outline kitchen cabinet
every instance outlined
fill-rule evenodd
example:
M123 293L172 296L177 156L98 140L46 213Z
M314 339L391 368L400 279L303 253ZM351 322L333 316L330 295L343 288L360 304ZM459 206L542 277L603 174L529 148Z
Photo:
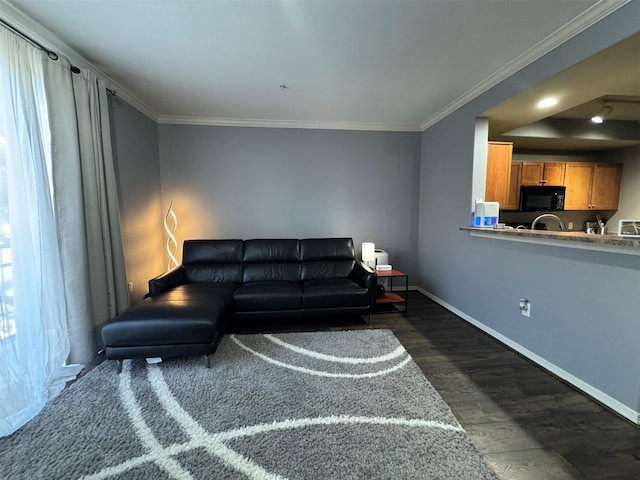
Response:
M508 190L507 202L501 208L504 210L518 210L519 206L520 195L521 177L523 165L523 161L514 161L511 165L511 169L510 180Z
M521 173L520 185L525 185L530 186L534 185L547 186L563 186L565 177L565 163L561 162L523 162Z
M594 167L593 182L591 190L591 198L592 208L602 210L617 210L619 205L620 192L622 173L622 164L596 164Z
M511 161L512 151L512 144L504 142L490 142L487 164L487 173L485 201L499 201L501 210L518 210L519 206L520 187L534 185L557 186L566 186L565 210L618 210L622 172L622 164L578 162L545 162ZM510 163L508 169L506 163L508 158Z
M571 162L566 164L565 177L566 194L565 199L565 210L617 210L619 202L622 168L621 164L586 163L582 162Z
M500 205L502 210L518 210L520 197L520 187L524 185L528 186L535 185L560 186L564 186L565 167L565 163L561 162L543 162L513 161L511 164L511 170L506 201Z
M488 142L487 168L485 190L485 201L499 202L501 208L508 203L512 158L513 144L510 142Z

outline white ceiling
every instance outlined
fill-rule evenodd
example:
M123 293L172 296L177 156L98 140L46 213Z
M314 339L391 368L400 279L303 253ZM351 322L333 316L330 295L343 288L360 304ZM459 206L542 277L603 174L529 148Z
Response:
M367 129L418 130L469 100L625 3L611 0L430 0L426 1L390 0L210 0L0 0L4 17L32 30L39 29L35 37L59 45L58 39L71 48L72 57L86 60L108 77L124 97L160 122L301 126ZM30 18L21 20L14 7ZM42 24L55 38L38 27Z

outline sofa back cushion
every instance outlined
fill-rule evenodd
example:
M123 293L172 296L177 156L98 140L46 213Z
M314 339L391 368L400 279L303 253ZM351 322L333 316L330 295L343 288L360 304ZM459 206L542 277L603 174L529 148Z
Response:
M183 246L183 263L186 283L220 283L225 282L242 283L242 262L243 240L186 240Z
M320 239L308 239L300 240L300 256L302 263L301 279L304 281L326 278L347 278L352 271L356 260L354 244L352 238L322 238Z
M300 281L300 267L299 244L298 240L292 239L255 239L244 241L243 261L244 265L243 276L243 283L271 281Z

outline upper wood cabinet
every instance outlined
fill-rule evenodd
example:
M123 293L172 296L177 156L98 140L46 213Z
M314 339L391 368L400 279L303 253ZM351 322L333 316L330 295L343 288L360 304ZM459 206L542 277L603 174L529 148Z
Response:
M591 203L593 209L604 210L617 210L619 205L622 171L622 164L596 164L594 167L593 180L591 191Z
M590 209L590 191L593 173L593 164L576 162L566 167L565 176L566 189L564 210L585 210Z
M500 208L504 208L508 201L511 172L511 165L513 144L509 142L488 142L487 171L485 189L485 201L492 201L499 202Z
M565 201L565 210L618 210L622 169L622 164L585 163L580 162L566 162L565 179L566 192Z
M622 168L621 164L592 163L582 162L544 162L512 161L506 195L500 202L500 209L505 210L517 210L519 206L520 187L529 185L566 186L565 210L617 210L619 202ZM490 169L487 173L487 184L490 183ZM506 177L503 171L502 178Z
M519 161L512 161L511 168L510 182L508 188L507 200L503 205L501 202L501 209L506 210L519 210L520 190L521 186L543 185L554 186L563 186L565 174L565 163L561 162L541 162Z
M514 161L511 165L511 170L510 181L508 189L508 194L506 203L500 207L504 210L518 210L519 206L520 194L521 177L523 165L523 161Z
M565 162L523 162L520 183L522 185L563 186L565 177Z

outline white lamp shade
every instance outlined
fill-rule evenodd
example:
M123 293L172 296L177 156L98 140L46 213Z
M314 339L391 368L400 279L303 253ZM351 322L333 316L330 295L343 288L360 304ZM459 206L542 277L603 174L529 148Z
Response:
M365 242L363 243L362 244L362 261L366 262L375 261L375 244L370 242Z

